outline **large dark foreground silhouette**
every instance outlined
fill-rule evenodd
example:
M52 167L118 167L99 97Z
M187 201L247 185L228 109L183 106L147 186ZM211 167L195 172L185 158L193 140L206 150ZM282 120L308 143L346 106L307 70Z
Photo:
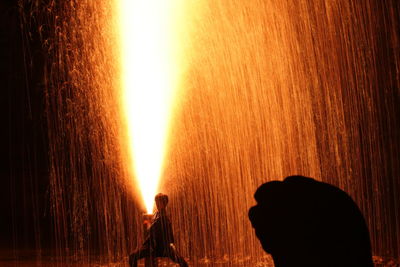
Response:
M258 204L249 210L249 217L256 234L261 243L264 250L272 255L276 267L309 266L333 267L346 266L352 267L373 266L369 234L363 216L354 201L343 191L331 185L313 180L313 179L301 176L292 176L286 178L283 182L277 181L268 182L260 186L254 196Z

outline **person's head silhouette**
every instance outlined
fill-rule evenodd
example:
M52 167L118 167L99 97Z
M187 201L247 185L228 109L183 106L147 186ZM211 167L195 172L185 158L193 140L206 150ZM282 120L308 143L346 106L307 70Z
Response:
M167 195L162 193L160 193L155 196L155 200L156 206L158 211L165 211L167 205L169 200Z
M264 250L272 255L276 267L301 266L373 266L369 235L363 216L355 203L345 192L334 186L301 176L292 176L286 178L283 182L277 181L268 182L260 186L254 196L258 204L249 210L249 217L257 237L260 241Z

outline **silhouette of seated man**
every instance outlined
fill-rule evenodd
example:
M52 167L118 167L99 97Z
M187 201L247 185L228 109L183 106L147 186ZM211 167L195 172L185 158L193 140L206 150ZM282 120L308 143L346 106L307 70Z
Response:
M254 196L257 202L256 206L250 208L249 217L257 237L260 241L264 250L271 255L276 267L309 266L322 266L327 267L350 266L354 267L363 266L373 267L368 229L361 213L354 201L343 191L336 187L313 179L301 176L291 176L282 181L274 181L263 184L257 190Z
M174 240L172 228L171 223L169 219L166 214L166 207L168 203L168 196L161 193L156 195L155 200L157 211L154 216L153 221L148 230L148 236L139 250L129 256L129 263L131 267L136 267L139 259L151 257L153 258L162 257L168 257L173 261L177 263L182 267L188 266L183 257L179 255L175 248L174 244Z

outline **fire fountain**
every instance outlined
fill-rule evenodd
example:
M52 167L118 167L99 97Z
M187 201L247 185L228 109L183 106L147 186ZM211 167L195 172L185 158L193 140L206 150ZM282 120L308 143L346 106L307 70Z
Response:
M264 182L294 174L309 176L335 185L349 193L363 211L371 232L372 244L377 261L399 260L399 156L398 90L400 83L398 76L399 62L398 7L394 1L346 1L244 1L181 1L167 7L152 1L146 6L138 1L69 1L65 3L33 1L21 9L23 25L35 26L45 52L44 91L49 144L51 209L54 231L51 245L59 265L76 263L90 265L96 263L124 265L128 254L141 243L141 215L145 204L147 212L151 212L153 195L160 189L171 197L169 209L179 249L193 266L270 266L271 261L262 250L247 219L247 209L254 204L252 197L257 186ZM131 18L134 26L120 26Z

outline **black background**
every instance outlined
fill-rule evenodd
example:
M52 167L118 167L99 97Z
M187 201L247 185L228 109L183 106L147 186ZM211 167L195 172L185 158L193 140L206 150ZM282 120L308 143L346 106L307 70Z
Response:
M43 55L38 37L32 30L29 35L21 27L18 6L15 1L0 1L0 86L1 150L0 169L1 173L0 186L0 219L0 245L6 248L23 248L46 244L46 240L50 223L50 219L48 215L49 204L48 197L48 173L46 119L44 111L44 97L41 88L43 65ZM35 240L35 236L40 234L40 240ZM42 244L34 244L38 242Z

